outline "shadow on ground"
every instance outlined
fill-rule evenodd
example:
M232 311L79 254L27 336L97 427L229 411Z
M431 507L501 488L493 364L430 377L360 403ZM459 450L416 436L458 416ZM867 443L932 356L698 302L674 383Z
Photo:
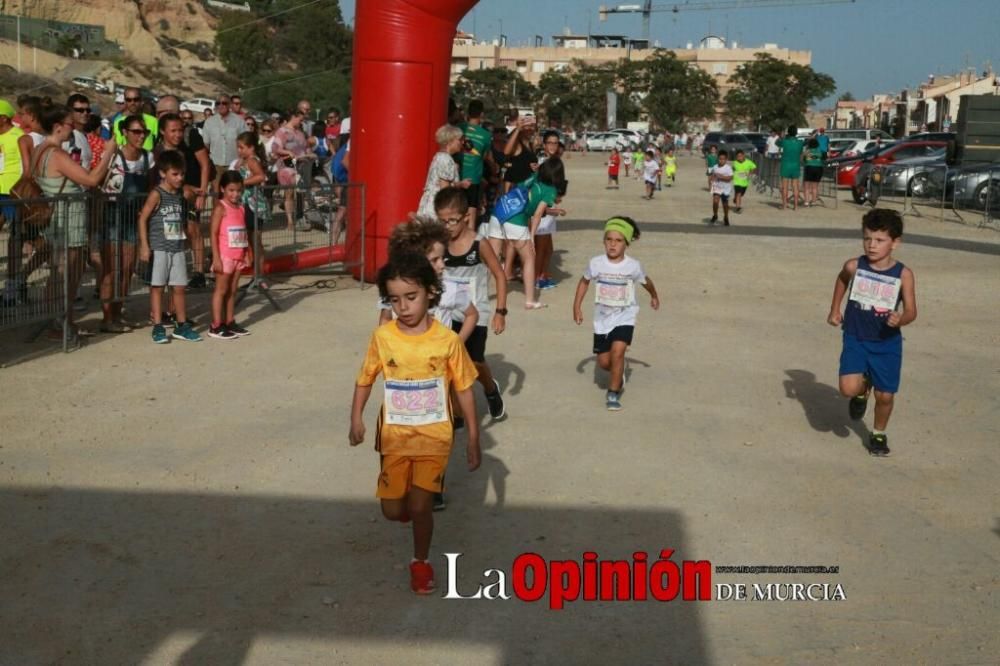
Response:
M610 374L599 367L596 362L596 355L591 355L583 358L577 365L576 370L578 374L584 374L588 364L592 364L593 368L593 383L601 389L606 389L608 385ZM645 368L653 367L650 364L638 359L626 355L626 366L623 374L626 384L631 380L635 365Z
M5 534L0 547L0 620L4 626L0 662L13 664L64 663L138 664L185 638L171 663L226 666L244 663L255 640L277 640L293 651L294 641L370 642L381 650L418 641L436 663L449 661L448 647L488 649L503 663L706 663L709 658L695 602L574 602L561 611L550 611L545 602L443 600L439 594L421 598L410 593L405 565L410 553L410 530L381 519L377 502L296 498L283 496L0 487L0 506ZM461 552L457 588L465 595L475 591L488 567L509 571L517 554L534 551L547 559L581 559L583 551L594 550L603 558L631 559L633 550L649 551L651 563L662 547L675 549L674 561L700 558L686 550L683 522L677 511L616 510L593 507L514 507L501 503L483 507L483 486L468 483L478 475L456 470L450 474L449 510L436 516L435 553ZM433 559L441 588L446 582L445 562L440 554ZM503 464L488 453L485 468Z
M847 406L848 400L842 396L837 388L818 382L814 373L800 369L791 369L784 371L789 378L783 381L786 397L797 400L802 406L809 425L818 432L829 432L844 439L853 432L864 447L869 434L862 420L855 421L850 419Z
M733 225L725 229L724 233L733 235L799 238L842 239L858 241L860 237L860 230L836 228L741 225L738 218L730 217ZM905 243L937 248L1000 256L1000 243L988 243L910 233L904 235ZM643 234L652 233L689 233L693 234L720 233L718 227L699 224L668 222L641 221ZM568 220L560 223L565 230L603 230L605 222L601 220Z

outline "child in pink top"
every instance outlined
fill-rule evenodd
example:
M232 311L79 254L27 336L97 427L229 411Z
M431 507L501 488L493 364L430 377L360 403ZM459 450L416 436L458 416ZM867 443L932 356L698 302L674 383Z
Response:
M212 269L216 276L212 305L213 320L208 335L214 339L230 340L250 334L248 330L236 324L234 317L235 298L241 271L251 265L249 242L242 199L243 179L239 172L230 170L222 174L219 184L220 195L219 204L213 210L211 221Z

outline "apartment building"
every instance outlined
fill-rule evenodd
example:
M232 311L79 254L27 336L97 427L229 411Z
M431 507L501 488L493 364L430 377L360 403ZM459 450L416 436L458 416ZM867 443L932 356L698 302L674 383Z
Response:
M564 70L570 67L572 61L578 59L589 65L599 65L624 59L641 61L651 56L656 51L646 41L615 35L552 35L550 46L544 46L542 36L536 36L534 46L510 46L497 40L492 42L476 41L473 35L461 32L456 35L452 51L451 76L452 85L466 69L481 69L502 67L518 71L526 81L536 85L546 72ZM721 37L709 34L696 45L688 43L685 48L671 49L680 60L689 62L715 78L722 99L732 87L730 79L740 65L754 61L757 53L764 52L779 60L804 65L811 65L811 52L790 50L769 42L755 47L740 46L735 42L729 44Z

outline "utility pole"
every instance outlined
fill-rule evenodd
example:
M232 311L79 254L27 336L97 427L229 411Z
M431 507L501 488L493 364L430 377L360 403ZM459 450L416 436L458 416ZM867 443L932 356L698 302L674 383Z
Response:
M21 54L21 18L19 14L16 18L16 37L17 45L16 43L17 51L17 69L18 73L22 73Z

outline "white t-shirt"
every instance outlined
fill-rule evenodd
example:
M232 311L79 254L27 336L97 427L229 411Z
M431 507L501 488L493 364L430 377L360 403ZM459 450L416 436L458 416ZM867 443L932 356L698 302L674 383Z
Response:
M349 135L351 132L351 118L347 117L341 121L340 130L340 135Z
M634 326L639 309L635 293L637 285L645 285L646 277L639 262L626 254L618 263L612 263L605 254L592 257L583 275L584 279L595 283L594 333L605 335L618 326Z
M773 135L768 137L766 147L766 152L769 154L777 154L779 151L778 142L779 138Z
M731 179L733 172L731 165L727 162L724 166L715 165L710 170L710 174L717 176L728 176L731 180L724 181L712 178L711 193L716 194L730 196L733 191L733 187Z
M72 135L72 139L65 142L60 146L67 152L71 154L75 150L79 150L80 154L80 164L84 169L90 171L93 159L93 154L85 134L79 130L74 129Z
M644 179L647 182L655 182L659 168L659 163L654 159L650 159L647 154L643 167Z

